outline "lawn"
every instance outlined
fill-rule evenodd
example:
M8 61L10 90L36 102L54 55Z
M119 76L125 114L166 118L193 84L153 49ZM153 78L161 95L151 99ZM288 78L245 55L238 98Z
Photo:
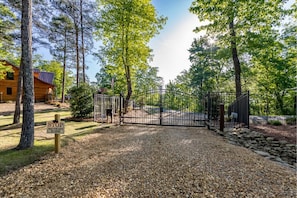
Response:
M86 122L81 122L69 121L65 118L71 117L71 113L68 109L58 110L49 110L35 113L35 118L34 116L35 124L35 135L34 147L32 148L20 151L14 150L14 149L18 144L20 139L21 129L22 124L12 125L13 115L3 116L0 115L0 139L1 137L0 146L0 175L4 174L11 170L14 170L18 168L29 164L40 159L43 156L49 153L54 153L54 134L46 134L46 122L49 121L54 120L54 114L60 114L60 119L65 121L65 133L61 135L61 145L63 151L63 147L71 142L76 141L85 135L96 132L98 129L102 128L102 124L90 121Z

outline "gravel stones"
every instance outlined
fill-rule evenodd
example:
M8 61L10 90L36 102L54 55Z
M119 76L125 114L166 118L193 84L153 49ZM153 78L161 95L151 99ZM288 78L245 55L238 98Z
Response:
M93 134L87 136L81 141L72 143L63 149L59 155L52 154L48 155L42 160L26 167L20 169L0 178L0 197L270 197L296 197L296 175L292 170L259 156L245 148L229 144L221 137L216 135L212 132L201 128L142 126L124 126L102 129Z

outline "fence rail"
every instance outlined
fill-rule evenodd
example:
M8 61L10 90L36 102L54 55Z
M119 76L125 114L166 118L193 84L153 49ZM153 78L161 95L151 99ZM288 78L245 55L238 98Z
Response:
M222 128L222 120L225 128L240 127L249 127L249 92L243 94L237 98L235 93L223 93L215 92L194 96L189 94L172 92L165 90L160 90L155 92L150 92L143 95L137 100L131 102L127 112L123 115L124 109L124 98L116 96L109 96L101 94L96 94L94 98L94 121L101 122L107 122L109 114L113 122L124 123L151 124L162 125L169 125L174 126L178 125L185 126L203 126L207 125L210 128ZM220 111L225 113L220 115Z
M205 112L207 119L207 124L209 128L220 128L220 105L223 104L224 106L224 116L223 116L225 128L231 128L236 126L239 127L249 127L249 92L243 94L237 99L235 93L226 93L216 92L214 93L207 93L204 98L205 102Z

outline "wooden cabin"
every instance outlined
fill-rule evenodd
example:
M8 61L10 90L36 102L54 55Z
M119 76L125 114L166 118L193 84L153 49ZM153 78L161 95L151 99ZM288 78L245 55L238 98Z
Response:
M40 102L47 101L52 99L54 87L53 82L54 74L50 72L43 72L37 69L34 69L34 86L35 102ZM15 101L17 92L17 88L19 73L19 68L12 64L7 61L1 61L2 65L12 68L13 72L7 72L6 75L5 79L0 80L0 102L13 101Z

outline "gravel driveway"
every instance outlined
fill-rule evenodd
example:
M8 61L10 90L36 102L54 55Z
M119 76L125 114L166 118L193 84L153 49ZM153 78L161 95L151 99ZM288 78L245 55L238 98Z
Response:
M87 136L81 141L72 143L66 147L62 148L62 152L58 155L50 154L40 161L0 178L0 197L165 197L253 197L265 197L269 198L296 197L296 176L294 171L261 157L247 149L229 144L224 140L210 131L200 128L172 127L144 126L123 126L102 129L96 133Z

